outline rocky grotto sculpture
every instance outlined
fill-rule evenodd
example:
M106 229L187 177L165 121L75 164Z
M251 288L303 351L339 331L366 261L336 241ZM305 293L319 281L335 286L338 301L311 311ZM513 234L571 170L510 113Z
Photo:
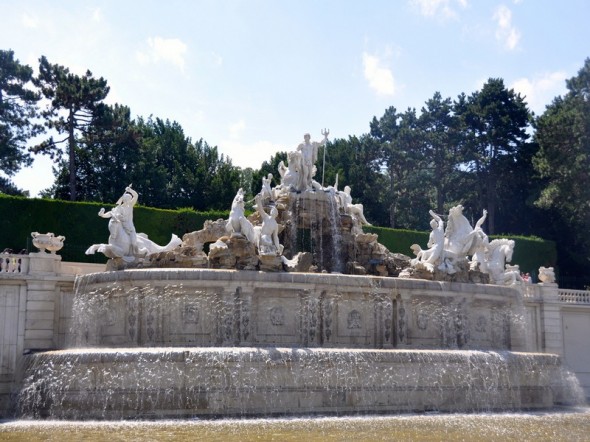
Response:
M241 187L234 197L228 219L208 220L201 230L184 234L182 241L175 235L167 246L161 247L149 240L144 233L136 233L133 221L133 208L139 196L129 185L113 209L107 212L102 208L98 215L109 220L109 239L107 244L95 244L88 248L87 254L101 252L109 258L108 269L147 267L180 267L299 272L325 272L361 275L367 274L446 281L504 284L522 282L518 266L510 266L515 241L504 239L489 240L482 228L487 216L485 209L473 228L463 213L463 205L452 207L445 222L442 216L430 210L432 230L425 250L415 243L411 248L416 256L413 260L404 255L392 253L379 242L376 234L363 232L362 225L371 225L364 215L363 204L353 204L350 186L346 185L342 191L338 190L338 178L333 186L324 187L313 179L318 147L326 143L328 133L325 129L322 143L311 142L308 133L297 149L288 153L288 164L279 163L280 184L272 188L273 174L267 174L262 180L260 192L255 196L255 212L247 215L245 193Z

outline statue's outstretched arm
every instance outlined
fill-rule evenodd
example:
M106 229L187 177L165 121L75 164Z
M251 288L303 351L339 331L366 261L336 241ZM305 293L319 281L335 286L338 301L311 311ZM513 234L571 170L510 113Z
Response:
M484 208L482 217L478 220L475 226L475 229L480 228L481 228L481 226L485 221L488 213L486 209L485 210Z
M260 194L257 194L255 198L257 211L260 215L262 220L264 220L268 215L264 210L263 208L262 199Z
M439 224L442 220L441 217L432 210L430 210L429 213L435 221L436 220Z
M105 212L105 209L103 208L102 207L98 213L98 217L99 216L103 218L110 218L113 216L112 211Z
M133 189L132 188L130 183L129 187L128 185L125 190L132 195L132 199L130 203L131 205L135 205L137 203L138 199L138 193Z

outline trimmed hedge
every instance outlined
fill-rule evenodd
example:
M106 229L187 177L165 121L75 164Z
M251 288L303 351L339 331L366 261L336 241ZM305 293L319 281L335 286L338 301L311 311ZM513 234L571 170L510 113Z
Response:
M90 203L43 199L31 199L0 194L0 251L7 247L17 252L25 248L29 252L37 250L32 244L31 232L52 233L66 236L64 247L59 253L65 261L92 262L106 262L106 258L101 254L87 256L83 253L91 245L108 241L108 221L96 215L102 206L108 211L114 204ZM134 210L134 222L137 232L146 233L150 239L159 244L167 244L173 232L181 238L186 233L202 229L205 221L228 217L229 211L197 212L191 209L170 210L136 206ZM521 271L536 275L539 266L555 266L557 255L555 242L532 237L502 235L515 240L516 244L512 262L520 265ZM414 242L425 248L428 241L429 232L390 229L385 227L365 226L364 231L379 234L379 242L386 246L391 252L413 256L410 247Z

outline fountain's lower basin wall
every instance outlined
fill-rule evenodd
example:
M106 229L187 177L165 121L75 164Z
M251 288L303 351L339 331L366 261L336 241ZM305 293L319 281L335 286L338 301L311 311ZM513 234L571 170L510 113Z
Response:
M86 275L78 279L74 304L74 335L69 337L70 344L79 347L209 346L216 347L251 346L278 346L344 348L452 348L490 350L523 350L522 313L522 299L518 291L509 287L332 274L270 273L246 271L199 269L147 269Z
M453 351L298 349L281 348L187 348L183 349L120 349L70 350L30 355L19 402L20 416L74 419L106 419L126 417L241 416L330 413L336 414L428 411L476 411L543 409L577 399L572 393L577 383L566 376L556 355L505 352Z

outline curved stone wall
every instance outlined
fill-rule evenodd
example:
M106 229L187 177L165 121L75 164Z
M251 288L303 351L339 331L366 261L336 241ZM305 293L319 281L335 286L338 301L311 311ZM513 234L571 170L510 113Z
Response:
M519 328L522 324L522 300L518 291L508 287L334 274L285 273L200 269L146 269L99 273L82 276L77 279L74 303L74 333L68 340L73 347L227 346L282 346L338 348L360 348L517 350L521 348Z

